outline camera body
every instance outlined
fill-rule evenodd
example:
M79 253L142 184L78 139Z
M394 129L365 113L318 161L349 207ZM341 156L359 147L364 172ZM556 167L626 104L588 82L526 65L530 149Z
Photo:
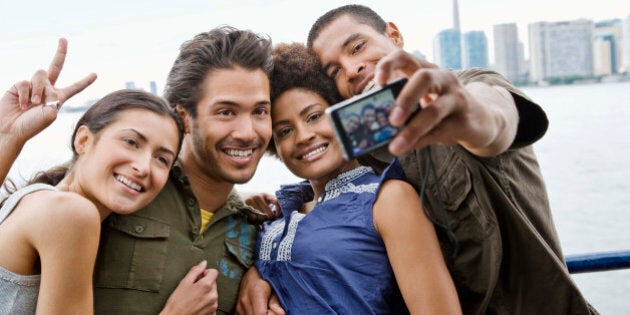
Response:
M327 108L325 112L332 124L338 142L342 150L344 159L350 160L373 151L389 143L400 129L390 125L388 120L389 114L397 96L407 81L406 77L402 78L366 93L354 96L346 100Z

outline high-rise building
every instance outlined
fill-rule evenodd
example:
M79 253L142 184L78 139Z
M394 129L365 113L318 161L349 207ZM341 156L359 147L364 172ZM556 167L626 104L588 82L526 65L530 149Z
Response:
M522 71L521 66L523 63L523 45L519 42L517 25L514 23L509 23L505 24L493 25L494 51L494 56L495 60L494 69L506 77L510 82L519 82L523 80L521 76Z
M157 89L157 83L154 81L150 81L150 93L155 94L153 95L157 95L158 94Z
M458 5L458 1L457 0L453 0L453 29L460 32L461 34L460 21Z
M617 73L621 70L623 62L623 54L622 50L623 40L623 28L621 19L612 19L595 23L595 26L593 31L594 41L594 55L598 55L594 61L595 65L595 73L599 72L603 75L608 75ZM604 64L607 59L610 65ZM598 60L599 55L604 60ZM597 66L602 66L606 68L600 68ZM609 49L606 51L601 49Z
M440 32L434 37L433 46L435 61L441 68L458 70L462 69L461 58L461 35L460 31L452 29L448 29Z
M488 68L488 50L487 37L483 31L469 31L464 34L463 57L463 68L471 68L475 67Z
M613 74L617 72L618 67L616 50L617 50L615 37L611 34L594 35L593 58L594 56L594 75L599 76L604 76Z
M622 21L622 39L623 37L622 46L622 60L620 60L621 67L620 72L630 72L630 14Z
M136 89L135 82L133 81L127 81L129 82L125 82L125 88L128 89Z
M593 75L593 21L584 19L570 21L552 22L540 22L529 24L529 38L531 63L530 78L534 82L545 81L552 78L575 77L588 77Z

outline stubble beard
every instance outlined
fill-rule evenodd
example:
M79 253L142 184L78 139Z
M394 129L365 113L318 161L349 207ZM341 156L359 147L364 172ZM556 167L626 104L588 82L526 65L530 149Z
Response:
M234 174L231 172L224 170L227 168L232 170L233 166L223 167L220 165L220 161L214 159L210 148L202 135L197 125L193 125L191 132L192 142L192 149L196 158L199 168L203 171L206 176L211 178L216 181L221 182L228 182L232 184L243 184L248 182L254 176L260 157L255 162L254 170L250 172L247 176L243 176L242 173ZM224 152L219 149L221 141L215 144L218 159L220 155L225 154ZM236 171L249 168L251 166L245 166L240 168Z

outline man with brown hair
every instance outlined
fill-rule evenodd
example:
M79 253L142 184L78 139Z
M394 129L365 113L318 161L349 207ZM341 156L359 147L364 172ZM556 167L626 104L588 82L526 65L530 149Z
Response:
M252 263L257 226L248 224L246 213L256 211L245 205L234 188L235 183L244 183L251 179L271 137L271 126L268 76L271 70L271 43L269 39L251 32L224 26L198 35L183 44L167 79L165 96L184 120L186 132L179 161L173 168L169 182L150 205L131 215L113 215L103 223L100 246L94 275L95 295L95 313L100 314L144 314L169 313L186 314L233 313L240 281L244 272Z

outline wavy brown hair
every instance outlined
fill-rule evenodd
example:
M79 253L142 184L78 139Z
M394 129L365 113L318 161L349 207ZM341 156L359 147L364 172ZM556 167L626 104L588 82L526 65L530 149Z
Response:
M165 117L169 117L175 121L178 131L178 137L179 141L176 154L178 154L181 147L184 134L184 127L181 119L164 99L155 95L139 90L126 89L113 92L102 98L90 107L81 117L76 124L70 142L72 153L72 157L70 161L54 167L46 171L36 173L26 184L41 183L52 185L57 185L66 175L73 166L78 156L74 145L74 141L79 127L84 125L98 138L101 131L111 124L117 121L118 119L125 111L133 109L140 109L149 111ZM12 180L8 179L4 184L4 189L10 194L17 190L17 186Z
M231 69L239 67L249 70L261 69L269 76L273 66L271 58L271 40L266 36L254 33L247 30L241 30L228 26L220 26L210 31L198 34L192 39L182 44L178 55L168 75L164 93L165 97L172 106L181 105L194 119L197 115L197 104L202 96L202 85L209 72L221 69Z

